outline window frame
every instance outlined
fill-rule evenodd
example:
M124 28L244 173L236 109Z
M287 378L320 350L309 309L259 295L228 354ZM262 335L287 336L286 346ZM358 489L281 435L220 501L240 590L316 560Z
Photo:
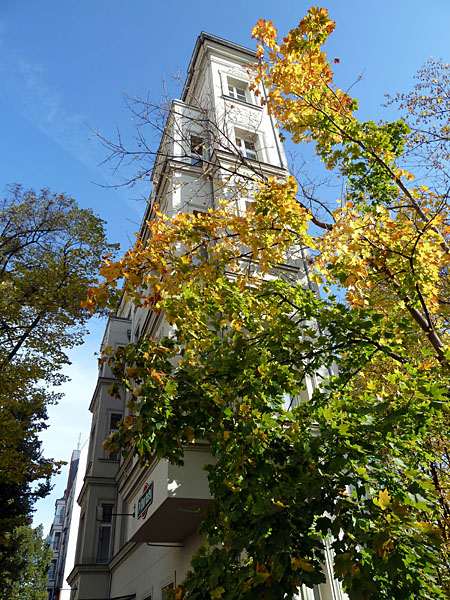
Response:
M168 596L165 594L165 590L173 590L175 589L175 585L174 580L172 580L168 582L161 585L161 600L169 600L167 599L171 596Z
M108 438L110 434L119 430L118 427L114 428L113 425L113 417L120 417L116 421L116 425L123 420L123 414L116 411L108 411L108 417L109 425L107 431ZM115 451L110 453L106 453L106 460L117 461L120 459L120 454Z
M55 551L59 551L61 541L62 537L62 532L60 531L56 531L54 534L54 546L53 550Z
M206 140L197 133L190 133L189 142L189 153L191 165L201 167L204 165L205 159L205 149Z
M225 94L228 98L232 98L233 100L247 104L254 104L249 87L249 82L234 76L231 74L225 74L225 84L226 90Z
M251 160L259 161L257 142L257 138L252 140L238 132L235 132L235 144L237 148L240 155Z
M48 581L54 581L56 576L57 559L56 558L52 558L47 573L47 577Z
M229 82L228 83L228 95L233 98L237 100L239 100L243 102L248 102L247 97L246 90L243 86L242 88L235 85Z
M100 505L103 510L103 517L98 526L98 537L96 559L96 564L107 564L111 560L113 536L113 520L114 504L109 502L105 503L103 501ZM103 536L108 532L109 539L107 540L106 557L101 550L103 546ZM105 510L106 506L109 509Z
M65 504L57 504L55 511L55 516L54 521L55 525L62 525L64 520Z

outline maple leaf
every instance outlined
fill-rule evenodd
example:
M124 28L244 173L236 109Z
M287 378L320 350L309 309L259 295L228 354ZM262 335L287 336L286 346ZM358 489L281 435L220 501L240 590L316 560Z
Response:
M387 490L387 489L384 490L379 492L378 498L374 499L374 503L376 503L382 510L386 510L389 506L391 502L392 498L389 494Z

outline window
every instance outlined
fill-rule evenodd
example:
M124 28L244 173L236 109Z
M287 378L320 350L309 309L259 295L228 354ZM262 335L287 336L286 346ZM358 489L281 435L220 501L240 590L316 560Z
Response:
M55 578L56 564L57 563L56 559L53 559L51 562L48 572L48 580L52 580Z
M99 535L98 542L97 561L99 563L105 563L109 562L112 533L112 520L113 504L101 504L102 512L102 519L99 525Z
M240 154L245 157L253 160L257 160L257 152L255 142L244 138L237 135L236 138L236 145Z
M249 96L248 83L231 77L227 77L227 90L228 96L237 100L244 102L249 102Z
M163 586L161 592L161 596L162 600L165 600L170 598L171 597L167 592L174 589L174 583L172 582L168 584Z
M56 539L54 533L53 535L49 535L46 540L49 545L51 549L51 550L56 551L57 549L57 544Z
M53 550L56 551L59 549L60 540L61 536L61 532L55 532L53 544Z
M228 90L229 96L230 96L238 100L245 102L247 101L246 95L246 91L244 87L238 87L229 83L228 86Z
M118 413L112 413L110 419L110 430L113 431L117 431L118 429L118 425L122 418L122 415Z
M190 142L190 148L191 164L195 166L202 166L203 164L204 158L205 140L199 136L191 135Z
M110 433L112 433L118 431L118 425L119 423L122 419L122 415L118 413L112 413L110 416ZM108 456L109 460L119 460L119 456L117 452L111 452Z
M64 506L63 504L59 504L56 508L56 512L55 521L54 521L56 525L59 525L63 523L64 511Z

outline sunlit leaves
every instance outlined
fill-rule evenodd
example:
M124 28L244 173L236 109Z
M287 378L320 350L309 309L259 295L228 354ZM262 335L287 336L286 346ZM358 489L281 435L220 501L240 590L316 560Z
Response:
M60 463L42 456L39 433L46 428L47 406L59 400L61 396L50 389L61 384L66 378L59 369L69 363L65 350L81 343L88 312L79 306L86 295L86 288L94 282L97 270L104 257L115 248L106 242L103 223L91 210L79 208L74 200L65 195L42 190L39 194L16 185L10 188L0 207L0 397L0 487L1 491L0 548L13 526L28 522L33 501L48 494L50 475L59 471Z
M402 160L410 131L403 121L380 124L356 119L357 102L333 84L333 73L322 46L335 27L324 8L312 8L296 28L279 42L274 24L260 19L253 31L258 43L259 62L253 74L255 92L264 83L269 109L296 142L312 142L322 163L341 178L341 196L325 224L302 204L304 189L291 176L283 180L271 178L248 191L254 200L244 213L223 199L219 207L203 215L179 214L171 218L154 208L145 236L120 261L107 261L101 272L105 280L92 290L86 306L118 306L118 284L123 279L124 300L163 314L172 327L170 336L158 343L146 337L118 351L112 359L118 379L128 391L128 414L119 432L106 443L107 449L136 453L143 465L160 456L180 465L186 446L207 443L216 461L207 467L210 487L215 501L200 529L207 541L193 559L191 572L176 593L177 598L262 599L292 597L300 584L312 586L323 582L324 544L328 544L335 556L335 573L352 599L436 599L442 596L446 555L441 552L442 537L447 536L448 458L447 404L449 379L448 300L447 283L450 226L446 195L421 180ZM345 289L347 304L317 298L311 280ZM303 259L287 274L285 258L292 249Z

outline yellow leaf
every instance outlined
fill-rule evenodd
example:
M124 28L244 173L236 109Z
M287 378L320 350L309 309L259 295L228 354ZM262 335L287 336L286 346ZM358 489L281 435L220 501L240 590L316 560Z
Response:
M194 434L194 428L190 426L185 429L185 433L187 440L191 443L193 443L195 441Z
M391 497L388 492L386 488L383 492L380 490L378 499L377 503L380 507L383 511L384 510L388 507L391 502L392 497Z
M429 535L433 535L438 536L440 537L442 532L441 529L428 522L423 522L421 521L416 523L418 526L424 534Z
M313 572L314 571L314 567L309 562L302 558L298 557L292 557L291 560L291 564L295 571L296 570L301 569L301 570L309 572Z
M285 504L279 500L275 501L272 502L275 502L273 503L284 508L289 508L289 505Z

